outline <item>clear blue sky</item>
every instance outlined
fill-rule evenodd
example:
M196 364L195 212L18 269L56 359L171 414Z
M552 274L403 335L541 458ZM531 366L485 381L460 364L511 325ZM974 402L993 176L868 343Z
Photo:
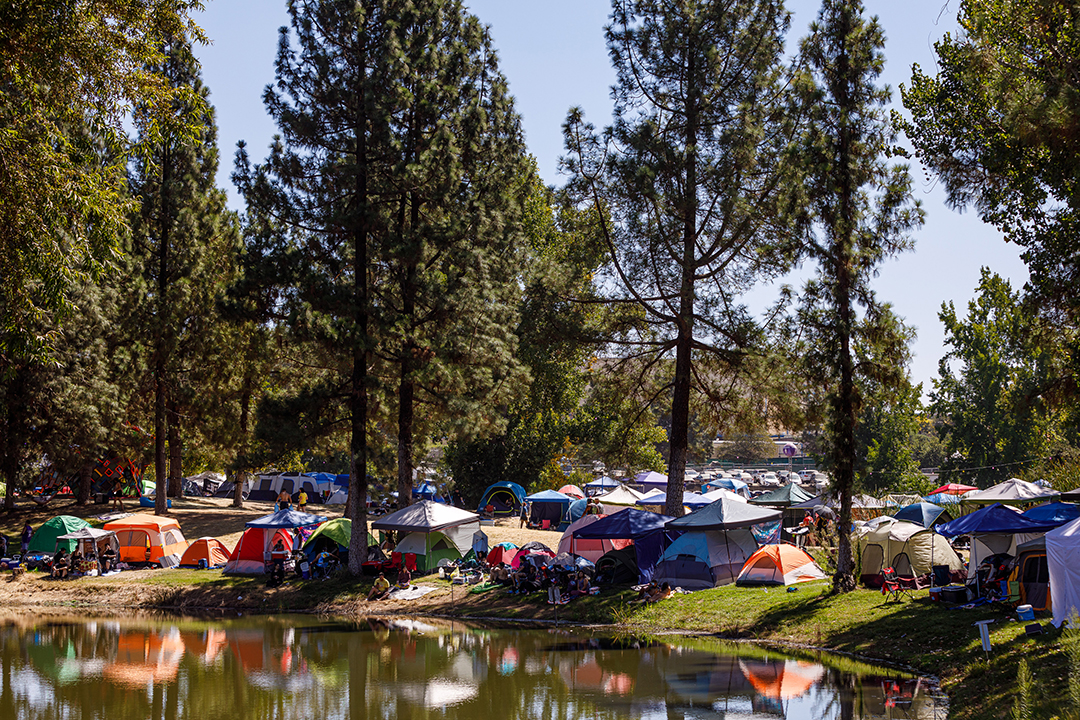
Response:
M565 181L556 171L562 148L561 125L570 106L581 106L591 122L600 128L610 122L609 88L614 79L602 36L609 10L606 0L466 0L469 7L489 27L524 124L529 149L536 157L545 182L559 186ZM943 333L937 314L942 302L954 301L963 314L977 284L980 266L987 266L1019 286L1029 277L1017 249L969 211L962 214L946 207L941 189L917 165L913 167L916 194L926 208L926 223L916 236L916 250L883 265L876 287L880 300L891 302L901 316L918 330L911 375L928 390L943 351ZM288 23L284 3L277 0L207 0L207 9L198 19L214 44L197 50L217 113L222 161L218 184L229 190L231 207L243 209L229 179L236 142L246 139L252 159L261 162L275 129L263 109L261 97L265 86L272 82L279 27ZM945 5L942 0L870 1L867 11L878 16L887 36L885 82L894 90L894 105L899 108L898 85L907 81L913 63L933 69L932 42L955 27L956 4ZM788 47L793 48L817 13L818 3L808 0L789 2L793 17ZM776 288L757 289L747 299L751 306L765 306Z

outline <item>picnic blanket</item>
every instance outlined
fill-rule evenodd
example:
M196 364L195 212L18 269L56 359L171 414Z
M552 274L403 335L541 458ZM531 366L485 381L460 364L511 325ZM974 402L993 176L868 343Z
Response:
M437 589L432 586L413 585L408 588L396 588L391 590L388 596L389 599L402 600L410 600L419 598Z

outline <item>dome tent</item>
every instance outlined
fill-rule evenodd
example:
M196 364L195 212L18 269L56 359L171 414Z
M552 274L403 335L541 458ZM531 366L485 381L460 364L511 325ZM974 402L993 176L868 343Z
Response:
M797 583L814 581L828 578L811 557L802 549L789 544L772 544L762 546L748 558L735 583L740 586L769 585L791 585Z
M488 505L492 505L495 515L512 515L517 513L526 496L526 491L522 486L516 483L507 481L501 481L492 484L484 491L479 502L477 512L483 511Z
M602 519L607 516L601 515L584 515L565 530L559 542L557 554L571 553L584 558L594 563L604 554L611 550L629 546L632 541L625 539L597 538L589 539L576 537L577 532Z
M83 519L67 515L58 515L46 521L35 531L28 548L28 553L38 553L51 554L56 552L60 547L64 547L68 552L74 551L76 545L75 541L61 541L58 546L57 538L80 529L90 527L89 523Z
M314 515L293 510L282 510L246 523L246 529L231 554L224 569L224 573L245 574L260 574L265 571L271 548L281 539L286 550L292 552L295 536L292 529L314 526L326 521L326 516Z
M894 520L881 523L875 528L857 538L853 543L856 547L860 566L859 573L861 582L869 586L879 586L881 570L886 567L893 567L899 577L917 577L931 573L934 565L947 565L953 573L964 569L964 563L942 535L932 529L928 529L914 523Z
M202 567L201 560L207 568L223 567L228 560L230 554L228 548L216 538L208 537L201 537L190 544L179 561L179 567Z

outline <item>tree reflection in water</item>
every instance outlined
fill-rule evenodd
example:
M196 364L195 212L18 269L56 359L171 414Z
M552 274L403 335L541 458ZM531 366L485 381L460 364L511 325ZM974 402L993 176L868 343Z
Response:
M922 681L882 669L825 657L789 657L759 648L697 639L627 640L563 628L543 630L483 629L436 621L381 619L347 622L292 616L274 616L213 620L131 618L80 619L26 615L0 623L0 718L55 720L66 718L233 720L311 718L427 718L434 714L462 719L693 718L733 714L790 720L851 720L855 718L943 718L947 709Z

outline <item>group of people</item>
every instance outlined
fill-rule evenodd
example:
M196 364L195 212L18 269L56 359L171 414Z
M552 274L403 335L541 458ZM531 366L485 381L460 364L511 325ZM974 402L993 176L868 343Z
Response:
M367 601L375 601L387 598L392 589L396 588L401 589L407 589L411 586L412 574L406 566L402 565L398 571L396 584L392 586L386 577L384 572L380 572L374 583L372 588L367 597Z
M287 510L291 508L292 502L292 497L290 493L283 488L277 498L276 502L277 510ZM297 510L300 512L306 512L307 506L309 499L308 495L305 489L301 488L297 496Z
M92 563L96 562L98 571L103 574L115 569L117 562L117 551L110 545L106 545L105 549L95 553L83 554L78 546L74 552L69 553L67 549L62 547L54 555L52 561L52 577L56 579L63 579L68 577L73 573L81 573L84 569L84 563L88 561Z

